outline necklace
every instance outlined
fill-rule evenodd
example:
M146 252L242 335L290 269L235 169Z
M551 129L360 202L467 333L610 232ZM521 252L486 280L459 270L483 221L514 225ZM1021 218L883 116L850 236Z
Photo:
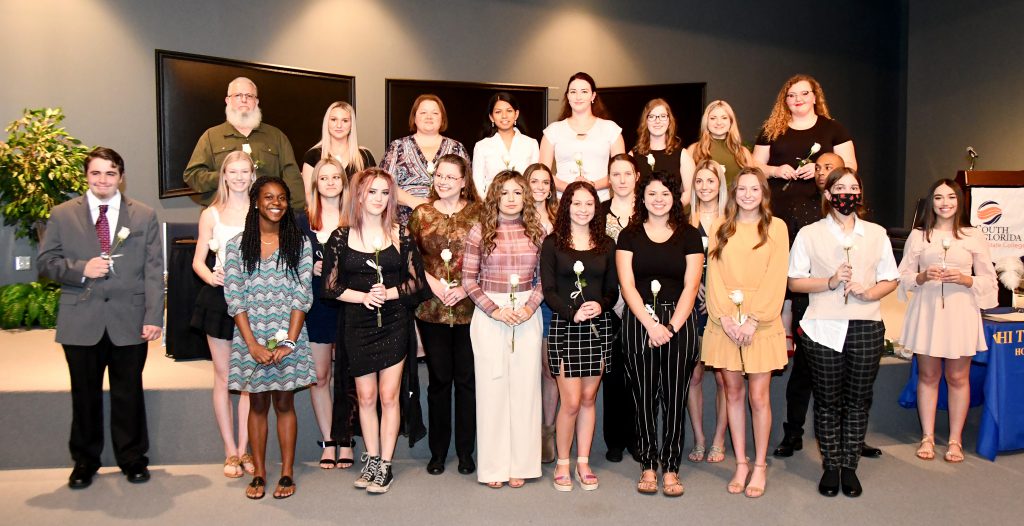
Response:
M271 245L278 241L276 238L270 241L263 241L261 238L261 243L264 245Z

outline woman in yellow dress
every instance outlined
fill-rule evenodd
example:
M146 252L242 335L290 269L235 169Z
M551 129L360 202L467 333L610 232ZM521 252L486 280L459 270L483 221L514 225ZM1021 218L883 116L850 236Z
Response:
M703 339L702 360L709 366L723 370L726 388L728 423L736 459L736 472L726 488L732 494L744 492L747 497L760 497L764 492L767 473L766 460L771 423L769 392L772 371L782 369L787 363L785 332L780 317L786 289L788 262L788 233L784 222L771 214L767 179L758 167L741 170L733 183L724 217L716 221L715 234L710 240L707 274L707 295L708 321ZM755 452L754 470L750 469L745 453L746 448L745 407L747 387L743 375L748 379Z

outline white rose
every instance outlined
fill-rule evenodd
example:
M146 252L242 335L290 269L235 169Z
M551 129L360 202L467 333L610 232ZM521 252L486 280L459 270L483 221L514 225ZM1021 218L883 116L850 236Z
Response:
M282 329L280 329L275 332L274 337L278 342L282 341L288 338L288 332Z
M850 236L846 236L842 241L842 247L846 250L850 250L854 245L854 241L852 237Z
M510 275L509 276L509 283L511 287L516 287L518 286L520 282L520 278L518 274L512 274Z
M655 165L655 159L653 155L653 154L648 153L646 157L646 160L650 167L653 169Z
M577 164L582 163L583 159L582 153L577 151L574 155L574 160Z
M660 281L656 280L652 280L651 283L651 290L653 294L658 294L661 290L662 287Z
M709 240L707 236L702 236L702 242L703 248L706 252L709 244Z
M951 246L951 240L950 238L946 238L942 240L942 245L943 249L947 249L948 250Z
M116 238L122 241L123 241L129 237L130 233L130 229L127 227L122 227L117 233Z
M447 248L442 250L440 256L443 261L443 262L448 263L450 262L453 256L452 252L448 249Z
M585 269L584 265L581 261L577 260L574 264L573 269L576 274L581 274L583 273Z
M811 148L810 151L810 155L813 155L819 152L822 146L818 143L814 143Z
M381 251L384 245L382 238L378 236L373 239L373 245L372 245L375 251Z
M435 172L435 166L433 161L428 161L426 167L427 173L432 176Z
M736 305L742 304L744 300L744 296L742 291L737 289L732 291L729 295L729 299Z
M252 154L252 149L250 143L246 143L242 145L242 151L247 154L250 155Z
M315 233L316 234L316 238L320 244L325 245L329 240L332 232L327 230L323 230Z

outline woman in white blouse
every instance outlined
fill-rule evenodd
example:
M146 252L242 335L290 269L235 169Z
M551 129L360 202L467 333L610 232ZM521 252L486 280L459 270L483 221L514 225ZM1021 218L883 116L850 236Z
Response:
M540 148L540 162L555 170L555 183L559 196L568 184L576 180L586 180L594 184L602 201L610 197L608 174L609 159L616 154L625 153L624 142L619 125L606 118L608 114L598 96L594 80L588 73L578 72L569 79L559 119L544 130Z
M504 170L512 170L522 172L528 166L537 162L539 158L539 146L536 140L522 133L517 126L520 113L520 104L509 92L498 92L491 97L488 103L488 118L491 124L487 137L477 142L474 147L472 157L473 161L472 168L473 179L481 198L486 196L488 187L495 175Z
M824 472L817 489L824 496L835 496L841 487L845 495L857 498L863 491L856 472L867 427L870 402L884 344L884 325L881 319L880 300L897 288L899 276L891 245L883 227L863 220L862 181L855 171L849 167L833 170L826 179L823 195L824 218L801 229L795 238L790 254L789 287L792 292L809 294L809 306L800 323L803 333L800 352L806 352L811 371L814 399L814 425L821 452Z

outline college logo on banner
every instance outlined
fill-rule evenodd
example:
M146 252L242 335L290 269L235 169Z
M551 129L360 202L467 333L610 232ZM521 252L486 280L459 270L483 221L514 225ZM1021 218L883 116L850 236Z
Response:
M997 261L1004 258L1024 256L1024 188L994 188L974 187L971 191L972 208L970 217L972 225L979 229L986 237L990 246L993 260Z

